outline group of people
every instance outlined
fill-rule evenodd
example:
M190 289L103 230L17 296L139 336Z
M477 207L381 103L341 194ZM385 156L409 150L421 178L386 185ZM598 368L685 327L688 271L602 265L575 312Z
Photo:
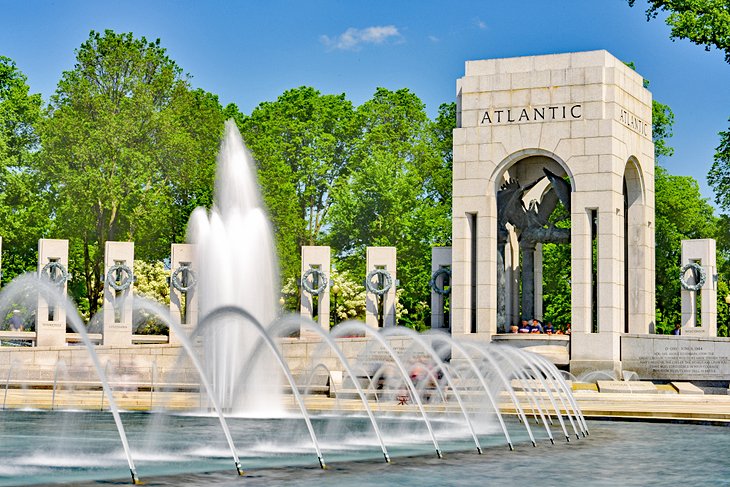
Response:
M550 334L562 334L571 335L571 325L569 322L565 325L564 330L553 326L552 321L544 325L540 320L536 319L529 320L523 319L520 325L511 327L511 332L516 333Z

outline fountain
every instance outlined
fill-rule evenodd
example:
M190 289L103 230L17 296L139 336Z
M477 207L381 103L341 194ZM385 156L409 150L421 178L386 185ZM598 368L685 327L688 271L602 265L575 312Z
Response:
M219 156L214 207L209 211L197 208L190 217L189 240L197 246L196 266L200 320L189 335L161 305L135 297L133 308L168 325L180 344L160 350L180 350L173 367L160 366L161 355L137 367L133 345L127 359L109 357L110 348L96 348L73 305L63 298L59 287L30 276L18 278L0 294L0 312L22 300L36 300L40 292L46 301L60 305L89 355L99 386L65 395L63 403L72 409L110 409L114 424L102 413L74 413L81 426L68 426L68 410L48 412L25 411L19 406L27 394L10 389L11 378L20 377L22 364L13 363L7 371L3 411L6 438L4 457L12 472L0 472L0 482L52 482L60 468L60 481L119 477L120 462L124 458L136 484L139 465L152 475L221 470L232 456L238 474L242 468L305 464L314 456L323 469L326 455L343 462L380 455L389 464L393 456L423 455L430 449L440 459L447 453L476 448L479 454L491 452L504 440L510 450L524 444L539 445L529 422L540 424L552 444L553 418L557 418L563 435L570 440L564 416L577 437L588 429L566 383L553 365L525 351L457 340L444 333L421 334L394 325L383 332L362 323L343 322L329 333L308 318L276 317L277 265L270 228L255 182L253 163L233 122L227 122ZM42 428L53 415L60 415L63 435L57 442L77 448L90 442L81 462L54 453L40 458L24 455L25 428ZM60 376L68 383L79 365L76 354L63 350L55 362L50 409L59 409ZM140 368L116 390L109 380L118 370ZM313 377L324 370L330 397L314 392ZM285 347L310 346L308 355L295 360ZM117 402L129 408L155 406L155 415L122 411ZM305 340L286 339L295 330L306 330ZM192 371L193 379L174 375L183 370ZM527 385L518 392L511 386L515 380ZM110 436L111 427L118 433L119 441Z
M261 324L269 325L276 316L278 293L278 267L270 225L262 204L254 172L254 163L243 142L234 121L230 120L225 124L225 134L218 158L214 207L209 214L202 208L197 208L189 219L189 240L197 245L199 272L199 289L200 315L205 316L221 306L242 306ZM220 404L226 410L249 415L268 415L280 413L279 373L263 359L253 364L244 389L233 380L250 354L255 335L252 329L240 325L241 317L229 315L203 331L205 366Z

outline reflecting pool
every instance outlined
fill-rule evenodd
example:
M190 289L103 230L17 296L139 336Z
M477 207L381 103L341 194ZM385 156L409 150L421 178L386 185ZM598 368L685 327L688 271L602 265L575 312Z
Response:
M383 463L376 441L369 435L367 417L346 418L318 417L314 419L330 469L320 470L300 418L268 419L229 418L247 477L237 477L215 417L129 413L123 414L140 475L147 485L182 486L213 485L412 486L556 485L565 486L728 485L730 469L726 454L730 445L730 430L724 426L610 421L591 421L589 438L553 444L541 437L535 449L526 434L515 434L515 451L508 451L499 433L479 432L484 454L478 455L470 442L465 440L459 423L446 420L433 422L445 456L439 461L419 421L401 417L383 418L382 429L393 458L393 464ZM108 413L4 411L0 423L0 485L25 485L55 483L96 486L99 480L118 480L119 484L128 483L127 467L114 424Z

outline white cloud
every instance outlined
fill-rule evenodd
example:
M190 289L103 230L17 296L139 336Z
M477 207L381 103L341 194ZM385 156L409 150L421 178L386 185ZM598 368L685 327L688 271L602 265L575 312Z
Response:
M429 35L428 38L431 42L437 43L441 41L440 40L437 36L431 35Z
M326 35L320 36L320 41L326 46L331 49L346 50L358 50L364 44L381 44L391 39L396 40L402 38L398 28L392 25L385 26L373 26L361 29L353 28L349 28L344 32L338 36L332 38Z
M479 29L484 30L487 28L487 24L483 21L482 20L477 18L475 21L475 24Z

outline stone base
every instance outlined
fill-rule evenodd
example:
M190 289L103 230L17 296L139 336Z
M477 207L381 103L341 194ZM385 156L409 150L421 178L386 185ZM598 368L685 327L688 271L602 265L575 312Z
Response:
M541 381L534 379L523 380L519 379L511 379L511 385L514 391L533 391L544 392L546 389L545 385L553 391L562 391L561 387L553 382L546 381L545 384ZM567 379L566 386L572 391L572 381Z
M687 394L700 395L704 395L704 391L700 388L691 383L687 382L671 382L672 387L676 389L679 394Z
M506 334L497 334L492 336L493 342L500 344L505 344L538 354L546 358L556 365L569 365L569 355L570 337L565 335L529 334L520 334L508 333Z
M642 394L657 394L658 392L657 388L652 382L632 381L618 381L598 380L597 383L598 389L600 393L619 393Z
M570 360L570 373L577 377L579 377L584 374L592 372L603 371L613 374L617 378L622 377L622 366L621 361L585 360Z

